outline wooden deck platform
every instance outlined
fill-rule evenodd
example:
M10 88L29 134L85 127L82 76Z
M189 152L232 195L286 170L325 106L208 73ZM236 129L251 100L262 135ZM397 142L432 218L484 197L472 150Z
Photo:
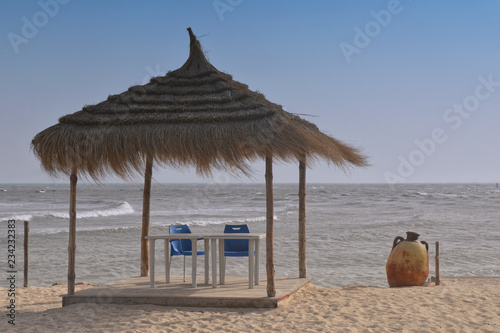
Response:
M226 284L213 289L211 284L198 284L198 288L192 288L190 279L182 283L182 277L171 277L171 283L166 285L164 276L156 276L156 283L155 288L150 288L149 277L135 277L79 291L72 295L62 295L62 306L81 303L114 304L128 304L132 305L149 304L179 307L213 307L236 308L276 308L292 294L310 282L314 278L280 277L275 277L276 297L267 297L265 278L253 289L248 289L248 277L226 276Z

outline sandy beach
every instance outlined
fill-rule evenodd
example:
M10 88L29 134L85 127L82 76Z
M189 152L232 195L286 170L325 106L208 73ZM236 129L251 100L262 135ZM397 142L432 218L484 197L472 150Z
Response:
M256 332L500 332L500 278L477 278L442 278L442 285L436 286L432 283L425 287L383 288L358 284L337 288L326 288L311 284L298 291L277 309L225 309L203 308L177 308L149 305L133 306L84 304L72 305L62 308L60 295L67 293L66 285L57 285L50 287L17 288L15 327L8 323L8 317L3 314L0 326L0 331L39 332ZM2 304L8 304L7 289L1 287ZM88 285L78 285L77 290L93 287Z

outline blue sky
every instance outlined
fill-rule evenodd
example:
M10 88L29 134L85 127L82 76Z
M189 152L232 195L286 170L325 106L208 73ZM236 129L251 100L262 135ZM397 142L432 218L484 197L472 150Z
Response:
M0 183L68 181L47 177L29 148L31 140L36 133L56 123L60 116L78 111L86 104L97 103L136 84L146 83L150 76L162 75L181 66L188 57L189 40L186 28L191 27L200 40L212 64L220 70L232 74L234 78L265 94L268 99L284 106L288 112L311 115L306 118L334 137L362 149L369 157L370 167L350 170L347 174L323 162L308 171L308 182L338 183L493 182L500 182L500 155L496 149L500 140L500 42L500 1L370 1L264 1L258 0L98 1L56 0L24 1L7 0L0 2L0 164ZM254 179L237 178L216 174L215 180L199 178L192 170L157 169L154 176L156 182L263 182L264 161L254 164ZM296 182L298 173L296 164L280 164L275 167L275 182Z

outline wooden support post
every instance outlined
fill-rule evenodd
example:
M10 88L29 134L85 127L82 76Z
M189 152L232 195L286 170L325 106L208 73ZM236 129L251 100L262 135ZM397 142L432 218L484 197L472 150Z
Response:
M272 161L272 155L268 155L266 158L266 171L265 175L266 183L266 262L267 284L267 293L268 297L275 297L276 294L275 281L274 260L273 255L273 220L274 216L273 201L273 184Z
M435 269L436 279L435 284L438 285L440 284L439 266L439 242L435 242L435 252L436 250L435 259Z
M148 276L149 272L149 245L148 241L145 237L149 235L150 219L150 199L151 191L152 169L152 165L153 161L151 156L146 157L146 164L144 185L143 196L143 207L142 220L141 243L141 276Z
M29 259L29 255L28 257L29 249L29 221L24 221L24 283L23 287L28 287L28 279Z
M299 252L299 278L306 278L306 212L305 208L306 202L306 170L305 155L302 160L299 161L299 214L298 240L299 242L298 246Z
M77 169L73 166L70 178L70 198L69 221L69 234L68 257L68 294L72 295L75 291L75 276L76 278L75 269L76 247L76 199L77 173Z

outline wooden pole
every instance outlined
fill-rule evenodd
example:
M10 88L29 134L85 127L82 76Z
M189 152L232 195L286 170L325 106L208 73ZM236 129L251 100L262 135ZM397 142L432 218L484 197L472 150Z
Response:
M145 237L149 235L150 219L150 199L151 191L152 169L152 165L153 161L151 156L148 156L146 160L146 165L144 186L143 197L143 208L142 221L141 244L141 276L148 276L149 272L149 245L148 241Z
M435 258L435 269L436 279L435 284L438 285L440 284L439 266L439 242L435 242L435 249L436 253Z
M275 281L274 260L273 255L273 219L274 215L273 202L273 184L272 161L272 155L268 155L266 158L266 171L265 175L266 183L266 262L267 284L267 293L268 297L275 297L276 294Z
M75 291L75 276L76 278L75 269L76 247L76 193L77 179L77 169L73 166L70 178L70 197L69 220L69 234L68 257L68 294L72 295Z
M29 247L29 221L24 221L24 287L28 287L28 277L29 259L28 255Z
M299 214L299 226L298 230L299 252L299 278L306 278L306 212L305 208L306 202L306 170L305 155L302 160L299 161Z

